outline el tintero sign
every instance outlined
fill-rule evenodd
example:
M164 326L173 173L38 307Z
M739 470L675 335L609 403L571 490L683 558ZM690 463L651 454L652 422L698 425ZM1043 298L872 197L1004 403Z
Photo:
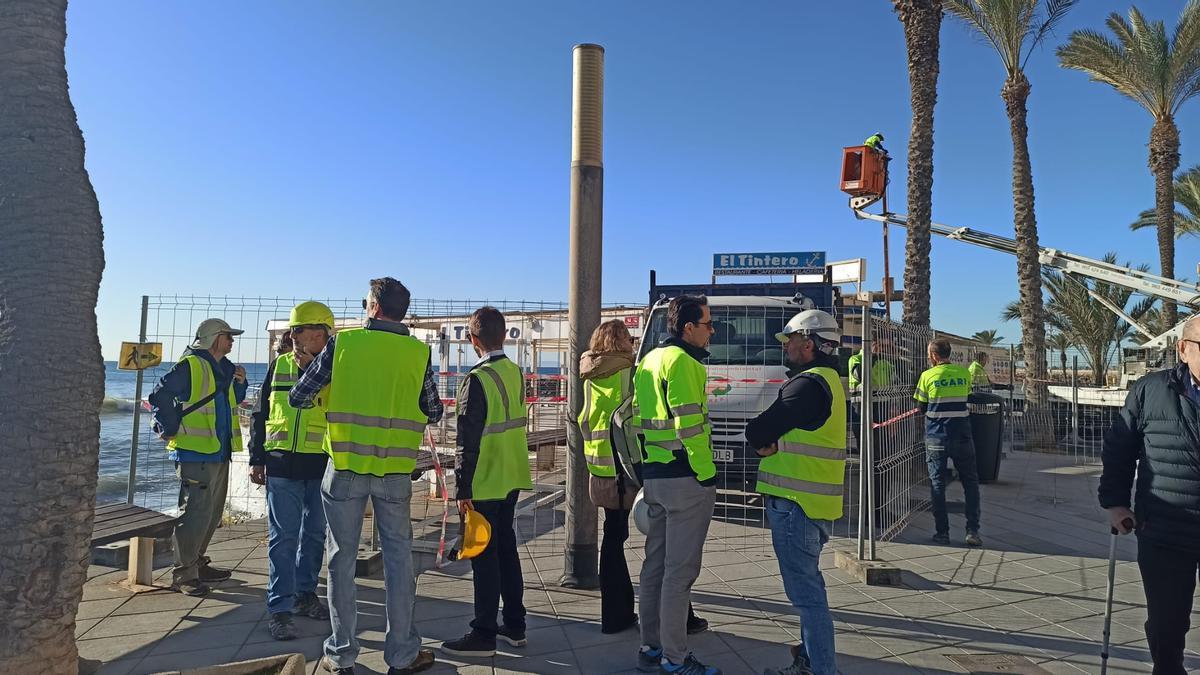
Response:
M825 252L777 252L773 253L735 253L713 254L713 276L732 275L822 275L825 271Z

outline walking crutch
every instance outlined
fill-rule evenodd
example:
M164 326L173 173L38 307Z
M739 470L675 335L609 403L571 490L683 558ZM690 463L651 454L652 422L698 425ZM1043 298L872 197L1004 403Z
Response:
M1106 675L1107 663L1109 656L1109 649L1113 599L1115 582L1116 546L1119 533L1116 528L1110 528L1110 543L1104 624L1103 633L1103 642L1101 654L1101 675ZM1134 525L1128 518L1121 522L1123 526L1132 529Z

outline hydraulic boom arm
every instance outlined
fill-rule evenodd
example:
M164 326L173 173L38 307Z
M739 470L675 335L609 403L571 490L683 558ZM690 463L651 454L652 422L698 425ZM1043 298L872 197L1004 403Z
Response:
M1195 310L1200 308L1200 287L1194 284L1172 279L1051 248L1039 247L1039 260L1041 264L1061 271L1070 276L1086 277L1118 286L1146 296L1171 301ZM964 227L957 228L937 223L931 223L931 233L1013 255L1017 252L1016 240ZM1159 336L1154 336L1124 312L1089 289L1089 294L1151 339L1142 347L1166 347L1166 337L1175 334L1175 329ZM893 213L873 214L852 206L857 218L908 227L907 216Z

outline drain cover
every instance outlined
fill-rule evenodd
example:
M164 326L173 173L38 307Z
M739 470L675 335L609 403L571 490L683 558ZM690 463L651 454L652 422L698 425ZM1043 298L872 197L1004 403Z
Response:
M952 654L947 657L958 665L973 674L995 674L1050 675L1050 672L1042 668L1024 656L1007 654Z

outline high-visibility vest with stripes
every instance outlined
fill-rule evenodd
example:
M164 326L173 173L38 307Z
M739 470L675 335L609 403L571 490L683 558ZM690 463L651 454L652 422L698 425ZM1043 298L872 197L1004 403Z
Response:
M651 464L686 460L699 481L707 480L717 475L712 455L711 424L708 414L705 387L707 376L704 366L678 346L670 345L653 349L639 362L634 378L634 402L633 421L644 438L644 462ZM668 397L687 402L672 406L668 401Z
M847 438L846 399L838 373L833 368L815 367L803 372L797 377L819 377L825 382L831 395L831 413L823 425L814 431L793 429L784 434L777 443L778 452L761 460L756 490L761 493L789 499L797 503L808 518L822 520L838 520L843 514L843 500Z
M430 348L415 338L387 331L359 328L339 332L334 345L333 368L326 414L327 428L324 446L336 469L377 476L410 474L414 471L424 430L428 420L419 403L430 358Z
M264 427L266 432L263 447L268 451L281 451L317 454L324 454L324 438L327 425L324 410L319 407L296 409L288 403L288 394L299 378L299 370L293 353L287 353L278 357L275 362L269 395L269 415ZM259 395L268 395L267 391Z
M460 388L459 401L463 401L470 378L475 377L483 390L486 403L486 413L478 458L471 485L471 499L476 500L489 500L504 499L512 490L533 489L528 457L528 443L526 429L527 417L523 377L518 366L505 357L484 363L472 369Z
M872 389L879 389L890 385L893 379L894 365L889 361L877 356L872 361ZM856 368L860 371L863 358L863 354L861 350L849 358L848 367L848 385L850 389L855 390L859 389L861 385L859 378L861 373L856 372Z
M601 477L616 477L616 468L609 433L611 415L629 395L632 371L629 367L603 378L588 379L584 381L584 405L578 418L583 442L583 451L589 472L593 475Z
M214 398L181 418L178 433L167 445L168 450L182 449L202 454L215 454L221 452L221 442L217 430L216 402ZM187 400L181 401L183 409L188 409L190 403L198 402L216 393L216 378L212 367L207 360L190 353L180 361L189 366L190 390ZM230 414L231 435L230 442L231 452L241 452L243 446L234 388L231 381L227 391Z
M968 367L968 371L971 376L971 387L990 387L990 378L985 367L981 365L978 361L973 361Z
M944 363L925 370L920 376L914 395L916 401L926 403L927 434L944 434L957 425L965 425L969 414L967 405L971 387L971 375L967 368L956 364Z
M864 141L864 145L870 148L876 149L882 141L882 139L879 134L873 134Z

